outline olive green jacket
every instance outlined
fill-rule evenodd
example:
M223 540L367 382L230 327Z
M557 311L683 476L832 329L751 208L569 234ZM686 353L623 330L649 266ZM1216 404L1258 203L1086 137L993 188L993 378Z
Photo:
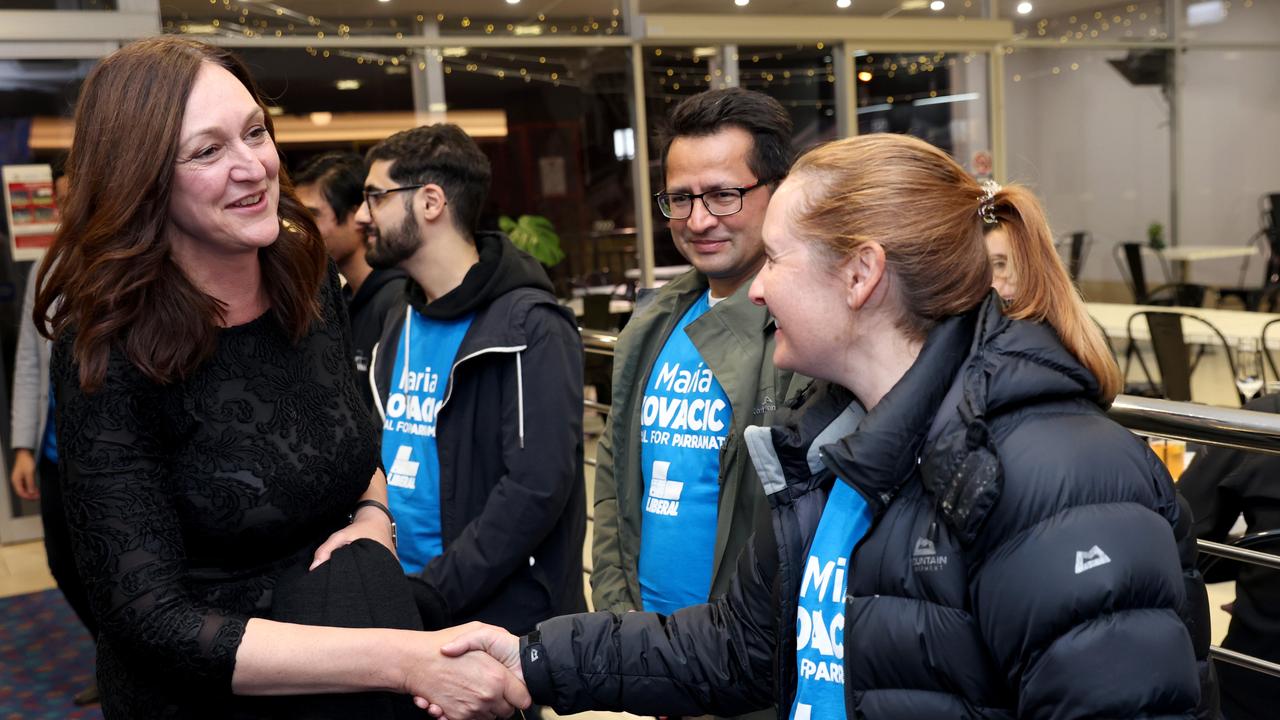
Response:
M638 308L620 336L614 352L612 408L598 446L595 479L592 590L594 609L618 612L642 609L638 576L644 483L641 471L640 415L644 388L652 367L676 324L709 287L706 277L693 270L669 282ZM768 512L763 492L743 440L743 429L750 425L771 425L776 410L809 379L773 367L774 321L765 308L754 305L748 297L749 281L688 326L685 330L725 391L733 411L730 432L720 450L720 492L711 597L727 592L737 556L751 535L757 512Z

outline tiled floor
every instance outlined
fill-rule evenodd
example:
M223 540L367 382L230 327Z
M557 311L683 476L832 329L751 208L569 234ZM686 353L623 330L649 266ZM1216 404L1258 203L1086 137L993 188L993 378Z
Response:
M46 562L42 543L37 542L0 546L0 597L40 591L54 587ZM1210 601L1213 614L1213 643L1219 643L1225 634L1229 616L1219 608L1234 598L1234 584L1224 583L1209 587ZM588 457L595 457L595 436L601 429L601 420L588 416L585 428L588 432L586 452ZM605 713L585 713L571 717L583 720L618 720L635 717L629 715ZM593 507L594 467L586 466L588 507ZM589 564L591 528L589 524L587 534L588 542L584 552L585 561ZM556 717L549 712L548 717Z

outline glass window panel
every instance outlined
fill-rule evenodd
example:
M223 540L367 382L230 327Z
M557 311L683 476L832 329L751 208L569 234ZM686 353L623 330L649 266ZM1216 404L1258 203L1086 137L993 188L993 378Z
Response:
M635 265L634 206L630 165L636 153L628 103L630 65L624 48L546 48L342 49L314 47L249 49L242 52L264 92L278 108L281 142L293 167L322 150L345 148L362 152L390 133L438 121L456 122L475 138L491 160L494 179L482 223L496 229L499 216L543 215L555 225L566 259L549 270L561 291L606 267L622 272ZM609 243L615 235L629 254L625 260Z
M1277 30L1280 26L1280 3L1266 0L1183 0L1184 11L1180 26L1180 37L1189 41L1222 42L1258 42L1277 43Z
M1018 36L1029 39L1057 41L1064 44L1098 41L1165 41L1170 37L1169 5L1167 0L1083 0L1000 0L1001 17L1012 18ZM1021 13L1017 10L1024 2L1032 7L1028 13Z
M1170 150L1169 107L1160 78L1130 76L1115 67L1126 58L1126 51L1077 49L1016 49L1005 61L1008 178L1029 185L1044 202L1051 226L1059 237L1075 231L1088 231L1094 240L1081 273L1083 290L1096 299L1131 301L1111 253L1119 242L1146 242L1148 225L1158 222L1167 228L1170 215ZM1152 284L1165 282L1156 267L1146 270ZM1098 112L1082 112L1082 108L1098 108Z
M893 132L917 136L945 150L976 175L989 175L991 170L987 53L951 53L935 51L890 52L859 51L854 53L854 80L857 87L858 133Z
M622 283L625 271L636 266L634 187L631 176L636 144L630 113L631 84L629 52L623 48L489 48L468 51L466 55L445 58L445 95L450 111L501 111L506 117L506 136L482 144L493 163L494 181L489 203L492 213L517 217L522 214L544 215L554 223L567 259L550 271L563 292L569 284L588 285L615 279Z
M741 46L737 52L740 86L762 92L778 100L788 111L794 124L794 145L799 150L836 138L838 133L835 102L835 82L832 43L818 43L808 45L774 46Z

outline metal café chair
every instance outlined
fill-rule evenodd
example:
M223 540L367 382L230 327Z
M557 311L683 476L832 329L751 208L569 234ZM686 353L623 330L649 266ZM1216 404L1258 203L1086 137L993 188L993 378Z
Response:
M1117 243L1113 248L1113 258L1131 292L1135 304L1149 305L1199 307L1203 305L1207 286L1189 283L1168 283L1152 288L1148 287L1142 255L1143 245L1135 242ZM1169 271L1162 256L1159 256L1165 276L1169 278Z
M1270 280L1272 264L1270 243L1265 230L1260 230L1248 239L1246 246L1256 246L1262 260L1259 281L1256 285L1247 284L1250 266L1254 256L1249 254L1242 261L1237 285L1215 288L1217 295L1217 306L1221 306L1224 299L1236 298L1246 310L1254 311L1258 310L1263 300L1276 286Z
M1274 319L1267 322L1262 328L1260 334L1260 348L1268 366L1270 367L1273 376L1280 382L1280 370L1277 369L1277 362L1268 342L1271 332L1274 327L1280 327L1280 319ZM1279 339L1276 344L1280 344Z
M1201 324L1220 342L1229 372L1227 380L1234 389L1236 372L1231 346L1218 328L1211 323L1193 314L1172 310L1168 311L1139 311L1130 316L1126 324L1130 354L1136 356L1144 377L1153 388L1157 388L1162 397L1176 401L1191 402L1191 378L1205 354L1206 345L1197 345L1194 349L1187 345L1183 331L1183 320ZM1160 379L1156 381L1136 342L1134 334L1134 322L1140 316L1146 321L1149 329L1151 345ZM1127 377L1128 361L1127 354L1125 373Z
M1091 235L1088 231L1076 231L1060 238L1054 243L1060 254L1065 254L1065 262L1070 278L1074 281L1078 282L1083 265L1093 242Z

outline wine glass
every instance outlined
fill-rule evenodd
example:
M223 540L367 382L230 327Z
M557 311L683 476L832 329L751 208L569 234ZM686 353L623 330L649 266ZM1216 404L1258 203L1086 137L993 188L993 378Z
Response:
M1235 381L1242 398L1242 402L1246 402L1251 399L1262 389L1264 382L1258 338L1245 337L1239 339L1236 356L1236 377Z

